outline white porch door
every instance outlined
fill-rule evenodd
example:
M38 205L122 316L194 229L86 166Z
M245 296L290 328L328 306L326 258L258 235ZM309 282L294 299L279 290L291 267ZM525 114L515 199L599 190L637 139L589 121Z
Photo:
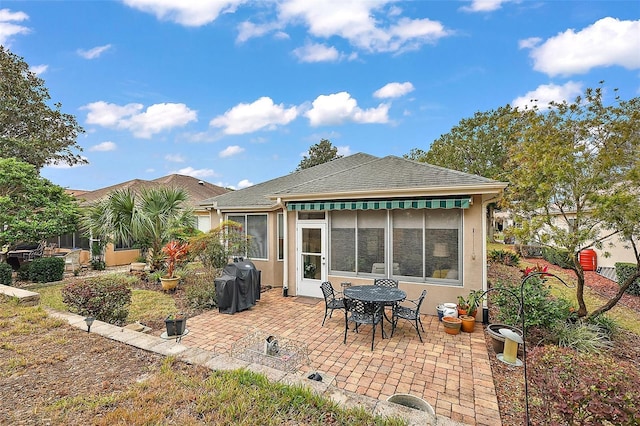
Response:
M296 269L297 295L323 298L320 288L320 284L327 279L327 275L326 248L327 244L326 240L327 226L325 222L316 222L307 221L303 222L298 222L297 231L297 254Z

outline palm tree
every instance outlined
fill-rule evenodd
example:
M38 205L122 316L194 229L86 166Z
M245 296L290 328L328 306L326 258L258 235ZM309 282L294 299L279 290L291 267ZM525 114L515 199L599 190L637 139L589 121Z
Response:
M179 188L157 187L142 190L137 194L128 189L122 189L116 190L86 209L81 221L83 229L92 236L106 242L122 243L137 243L145 257L151 251L151 265L154 270L161 267L163 257L161 249L170 240L174 238L181 228L195 228L195 217L192 210L186 203L189 197L186 191Z

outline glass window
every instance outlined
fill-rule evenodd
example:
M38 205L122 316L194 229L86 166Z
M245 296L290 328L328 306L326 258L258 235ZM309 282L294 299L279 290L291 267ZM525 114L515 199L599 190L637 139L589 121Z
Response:
M356 240L355 236L356 222L356 213L351 211L341 211L332 213L331 217L330 244L330 250L331 254L330 259L331 270L335 271L352 272L356 272L356 262L355 251Z
M398 270L397 274L394 270L394 274L420 278L424 278L424 264L423 260L424 254L423 244L424 224L424 212L420 210L396 210L392 212L393 218L393 255L394 269ZM398 265L397 269L394 265Z
M399 276L411 281L432 281L442 280L452 284L461 284L462 256L462 210L458 209L416 210L405 210L375 211L331 211L330 222L330 268L333 273L353 273L366 275Z
M357 213L357 272L366 273L384 274L385 252L386 211L363 211Z
M267 241L267 214L250 214L242 215L228 215L227 219L241 224L243 233L250 238L249 251L245 256L258 259L268 259Z
M207 232L211 230L211 221L210 216L198 215L196 215L197 229L203 232Z
M277 216L277 260L283 260L284 258L284 213L278 213Z
M442 279L451 279L458 280L460 275L461 265L461 252L459 243L461 231L461 214L460 210L435 210L429 211L426 216L425 237L425 247L426 251L425 260L425 269L428 277Z
M247 235L250 236L250 243L248 256L252 258L267 259L267 215L247 215Z

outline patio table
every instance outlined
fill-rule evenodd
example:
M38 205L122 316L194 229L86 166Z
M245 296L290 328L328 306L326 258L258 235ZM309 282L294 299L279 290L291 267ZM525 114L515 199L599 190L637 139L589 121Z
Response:
M404 300L406 297L406 292L397 288L393 288L373 285L358 285L344 288L344 296L349 298L366 302L379 304L383 310L385 304L398 302ZM384 317L387 321L391 322L385 313ZM382 327L383 331L383 339L384 337L384 327Z

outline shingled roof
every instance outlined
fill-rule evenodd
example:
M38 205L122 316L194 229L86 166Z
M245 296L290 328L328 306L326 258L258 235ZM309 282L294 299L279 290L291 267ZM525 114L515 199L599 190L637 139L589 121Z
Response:
M169 187L185 189L189 196L188 204L194 208L199 208L201 201L228 192L228 190L219 186L201 180L190 176L175 174L166 176L151 180L146 180L136 179L92 191L87 191L76 195L82 204L89 204L105 197L114 190L125 189L129 189L135 193L139 192L144 188Z
M387 197L394 194L401 196L458 195L462 194L495 193L501 191L507 184L479 176L392 156L380 158L364 153L358 153L347 157L344 157L240 190L234 191L205 200L200 204L228 210L241 209L267 209L275 207L277 198L285 200L304 200L355 199L383 195Z

